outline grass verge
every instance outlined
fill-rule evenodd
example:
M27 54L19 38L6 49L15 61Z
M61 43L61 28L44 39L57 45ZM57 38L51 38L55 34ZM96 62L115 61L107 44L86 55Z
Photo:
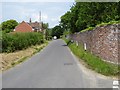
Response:
M120 75L120 65L118 65L110 63L104 61L100 58L94 55L87 51L85 51L81 45L77 46L76 45L75 43L72 43L68 40L64 39L67 44L71 50L77 57L81 59L86 63L87 67L97 72L107 76L116 76Z
M92 30L96 28L97 27L109 25L116 24L120 24L120 21L111 21L106 23L104 22L103 22L99 24L94 27L89 27L79 32L84 32Z
M10 62L7 62L8 66L7 64L2 70L3 71L7 70L25 61L32 56L40 51L46 46L48 45L48 44L47 40L45 43L40 45L34 46L31 47L32 51L34 48L34 52L33 52L27 56L20 57L18 60L14 60ZM24 53L28 53L26 52L24 51ZM13 53L13 55L14 55L14 54ZM3 65L2 66L3 68Z

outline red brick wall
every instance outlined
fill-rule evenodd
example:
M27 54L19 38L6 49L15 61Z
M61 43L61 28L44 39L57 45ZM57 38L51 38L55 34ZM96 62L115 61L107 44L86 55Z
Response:
M119 52L120 47L118 49L118 45L120 46L120 24L115 24L117 25L109 25L98 27L97 26L94 30L78 33L74 34L70 36L74 41L78 41L80 44L84 45L85 42L86 44L88 52L89 51L97 56L98 56L104 60L111 62L118 63L120 63L120 57L119 59L120 54L119 56L120 52L119 54L120 50Z
M15 32L33 32L32 27L30 25L23 21L23 22L18 25L15 29Z

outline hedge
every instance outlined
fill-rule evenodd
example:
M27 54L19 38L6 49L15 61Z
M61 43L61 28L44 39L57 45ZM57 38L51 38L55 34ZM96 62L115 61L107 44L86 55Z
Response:
M17 50L20 50L25 49L33 45L40 44L44 42L43 35L40 33L34 32L30 32L28 33L15 33L3 34L2 37L2 52L13 52Z

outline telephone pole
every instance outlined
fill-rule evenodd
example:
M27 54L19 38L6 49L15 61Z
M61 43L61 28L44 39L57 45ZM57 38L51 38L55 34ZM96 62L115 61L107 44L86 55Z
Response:
M42 26L41 17L41 11L39 11L39 26L40 32L42 30Z
M39 21L41 24L41 11L39 11Z

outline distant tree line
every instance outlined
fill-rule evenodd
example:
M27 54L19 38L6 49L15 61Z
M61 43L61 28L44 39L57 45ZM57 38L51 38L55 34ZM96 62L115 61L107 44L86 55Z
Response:
M57 36L57 38L61 38L59 37L63 34L63 30L60 25L58 25L53 28L52 29L51 36L54 37L52 36Z
M69 11L62 16L61 17L60 26L65 30L70 30L70 32L75 33L73 32L78 32L89 27L94 27L98 24L102 23L102 22L106 23L112 21L119 21L120 19L120 2L76 2L70 9Z

